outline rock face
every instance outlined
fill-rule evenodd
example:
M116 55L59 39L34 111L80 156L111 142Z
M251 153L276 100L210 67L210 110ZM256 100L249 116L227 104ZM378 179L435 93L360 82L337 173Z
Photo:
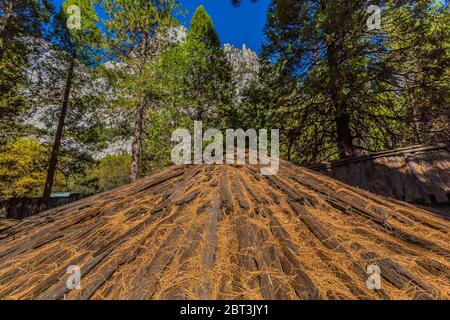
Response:
M225 44L223 48L226 57L230 64L232 68L232 73L234 85L234 96L238 103L242 101L244 91L251 86L252 82L256 80L260 69L260 65L257 54L253 51L249 49L244 45L242 49L239 49L229 44Z
M277 176L261 176L258 166L171 166L133 184L41 214L0 232L0 299L324 299L450 299L449 222L412 206L362 191L317 173L282 162ZM78 266L81 273L80 290L69 290L66 284L72 274L66 272L70 266ZM369 289L367 282L371 273L378 268L381 272L381 289Z

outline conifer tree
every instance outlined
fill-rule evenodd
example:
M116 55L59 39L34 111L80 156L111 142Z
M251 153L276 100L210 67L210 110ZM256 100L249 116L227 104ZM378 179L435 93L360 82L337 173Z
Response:
M161 88L168 88L165 93L175 104L181 110L194 120L203 121L211 125L216 126L223 124L226 119L230 114L232 99L231 68L220 46L220 40L215 30L211 19L204 8L199 6L192 18L186 40L166 50L156 65Z
M107 52L115 66L114 70L110 70L116 90L116 102L134 111L134 123L131 153L132 155L130 181L135 181L139 178L142 146L142 138L145 114L151 113L155 106L155 98L154 93L149 87L154 78L149 66L158 56L167 41L163 35L166 30L176 22L172 14L177 7L176 0L117 0L113 1L105 0L99 2L107 17L103 21L108 33L108 43Z
M200 5L196 10L190 22L188 37L194 39L203 43L208 46L213 47L219 47L220 43L219 37L216 32L212 21L210 17L202 5Z
M330 158L346 158L357 154L398 147L404 143L400 137L407 136L411 100L408 96L407 82L404 72L408 71L409 75L416 73L423 75L432 70L436 76L433 80L418 76L408 87L414 87L416 102L418 96L431 98L433 92L440 92L440 98L448 87L437 65L445 66L446 43L442 25L445 18L432 11L433 0L408 2L392 0L384 2L381 13L381 30L367 28L367 24L371 14L367 11L372 2L362 0L342 1L274 0L269 9L266 30L267 41L263 49L263 60L275 62L275 66L269 63L263 78L267 88L270 98L265 100L273 102L269 109L274 119L279 119L278 125L284 128L286 147L291 153L291 147L297 145L296 153L310 154L306 158L312 161ZM285 78L296 79L291 91L285 92ZM421 63L410 63L413 56L420 57ZM440 11L448 18L448 12ZM442 106L445 98L437 105ZM423 70L416 69L420 64ZM423 68L428 65L436 68ZM436 23L432 28L431 21ZM416 94L421 91L427 94Z
M84 72L76 65L86 66L95 62L98 58L95 50L99 48L101 40L101 33L97 24L98 18L93 3L89 0L66 0L61 9L55 17L53 24L54 32L51 40L55 47L57 53L66 63L67 68L63 74L64 88L57 126L48 167L47 175L42 202L42 207L48 207L56 172L66 118L72 93L74 81L79 75L78 72ZM80 25L69 26L68 21L71 17L69 8L73 8L77 8L73 14L79 13Z

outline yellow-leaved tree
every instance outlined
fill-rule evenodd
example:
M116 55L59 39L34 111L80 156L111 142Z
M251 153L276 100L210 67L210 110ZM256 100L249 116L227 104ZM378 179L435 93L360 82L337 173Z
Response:
M48 154L48 150L36 138L20 138L8 144L0 150L0 199L6 199L16 197L32 197L41 195L45 181L46 175L46 166Z

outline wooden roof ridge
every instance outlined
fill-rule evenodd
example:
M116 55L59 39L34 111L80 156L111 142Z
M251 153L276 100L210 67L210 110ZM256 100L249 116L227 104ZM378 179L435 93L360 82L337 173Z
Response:
M360 156L354 157L348 159L334 160L326 162L322 162L314 164L307 166L310 170L322 170L337 167L348 165L357 162L378 159L376 158L395 156L400 156L419 153L438 150L442 149L450 152L450 140L446 140L435 144L425 145L415 145L396 149L378 152Z

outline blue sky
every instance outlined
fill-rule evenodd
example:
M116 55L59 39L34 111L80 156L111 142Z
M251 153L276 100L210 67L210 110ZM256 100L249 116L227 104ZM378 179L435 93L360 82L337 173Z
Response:
M188 11L187 17L180 17L181 22L188 27L191 16L199 5L203 5L211 17L213 21L222 43L230 43L237 47L242 47L243 43L258 53L264 39L263 30L265 24L267 9L271 0L260 0L253 4L250 0L243 0L239 7L233 7L230 0L180 0L183 9ZM63 0L52 0L58 9Z
M230 43L240 48L244 43L250 48L256 51L259 51L261 44L264 39L263 30L265 24L267 9L271 0L260 0L253 4L250 0L243 0L239 7L233 7L230 0L181 0L182 8L189 10L189 15L185 18L187 27L192 14L199 5L203 5L211 17L218 33L221 39L222 43Z

